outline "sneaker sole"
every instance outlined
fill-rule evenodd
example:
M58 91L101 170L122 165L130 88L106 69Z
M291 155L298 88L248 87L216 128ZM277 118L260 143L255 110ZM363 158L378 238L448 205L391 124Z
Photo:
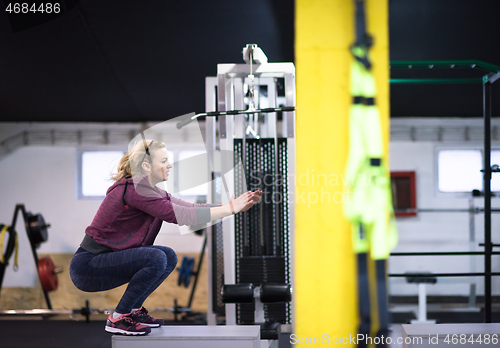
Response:
M141 323L139 324L148 326L152 328L157 328L161 326L160 324L150 324L141 322Z
M139 335L145 335L149 333L150 332L138 332L128 331L116 328L114 328L106 326L105 329L105 331L116 334L129 335L134 335L132 336Z

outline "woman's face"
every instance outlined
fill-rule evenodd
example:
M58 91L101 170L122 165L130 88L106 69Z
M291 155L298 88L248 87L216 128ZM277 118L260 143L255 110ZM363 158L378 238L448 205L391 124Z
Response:
M167 148L161 148L152 151L152 163L150 167L150 175L149 173L150 178L155 184L164 181L168 180L168 173L172 167L169 161Z

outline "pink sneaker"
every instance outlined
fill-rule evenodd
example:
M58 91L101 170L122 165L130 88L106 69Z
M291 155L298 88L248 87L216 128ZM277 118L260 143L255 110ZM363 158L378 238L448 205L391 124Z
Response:
M149 326L150 327L155 328L159 327L164 324L164 323L163 319L154 318L149 315L147 310L143 307L140 308L140 309L135 312L131 314L131 318L135 321L134 322Z
M151 332L151 328L148 326L134 321L130 312L126 314L121 314L118 318L114 319L111 313L108 318L105 328L106 331L111 333L127 335L146 335Z

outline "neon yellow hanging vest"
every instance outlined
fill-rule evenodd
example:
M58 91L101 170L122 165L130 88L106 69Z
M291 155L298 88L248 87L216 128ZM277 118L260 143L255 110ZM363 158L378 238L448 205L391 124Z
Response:
M346 217L352 224L353 247L355 253L365 253L369 251L373 260L387 259L391 250L397 245L397 232L394 218L389 173L382 158L384 152L379 111L375 103L376 89L373 74L359 61L354 58L351 67L351 93L353 100L349 117L349 152L345 172L344 213ZM353 48L354 55L361 57L365 56L367 50L358 46Z

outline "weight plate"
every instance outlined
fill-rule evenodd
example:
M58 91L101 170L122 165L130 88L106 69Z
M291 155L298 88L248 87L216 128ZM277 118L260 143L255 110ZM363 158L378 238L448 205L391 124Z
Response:
M55 267L53 262L50 257L46 257L38 260L38 270L40 279L43 289L47 292L53 291L57 289L58 285L58 278L55 272Z
M33 215L29 214L28 217L28 229L31 239L35 245L40 244L47 241L48 237L47 226L42 215L38 214Z

